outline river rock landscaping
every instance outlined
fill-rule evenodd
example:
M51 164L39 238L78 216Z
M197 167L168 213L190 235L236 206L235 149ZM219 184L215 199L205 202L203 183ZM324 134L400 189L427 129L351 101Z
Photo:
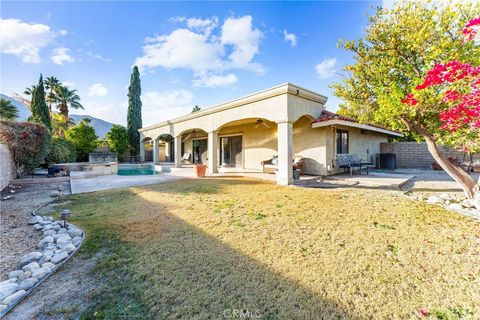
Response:
M80 247L84 238L84 234L81 229L64 221L55 221L53 217L36 215L29 219L28 224L32 226L34 231L43 233L43 237L38 243L34 251L24 255L19 259L18 269L8 272L8 279L0 283L0 317L13 305L23 298L40 281L45 278L50 274L64 261Z
M428 204L441 206L448 210L452 211L475 218L480 219L480 211L475 206L475 200L465 198L465 196L461 194L457 193L449 194L451 193L441 193L443 194L424 196L426 195L413 196L414 200L424 201Z

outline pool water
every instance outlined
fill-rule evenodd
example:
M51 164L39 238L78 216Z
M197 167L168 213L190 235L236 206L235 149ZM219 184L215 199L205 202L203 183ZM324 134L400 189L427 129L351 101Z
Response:
M138 175L155 175L161 173L152 169L119 169L117 173L117 175L125 176Z

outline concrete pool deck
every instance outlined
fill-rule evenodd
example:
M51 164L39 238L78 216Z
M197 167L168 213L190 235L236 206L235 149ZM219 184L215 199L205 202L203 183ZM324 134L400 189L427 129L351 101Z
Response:
M70 183L71 185L71 193L74 194L84 193L107 190L113 189L117 189L154 184L178 180L185 178L190 178L193 176L180 173L174 174L176 175L168 174L127 176L111 175L106 175L89 178L75 179L71 179Z

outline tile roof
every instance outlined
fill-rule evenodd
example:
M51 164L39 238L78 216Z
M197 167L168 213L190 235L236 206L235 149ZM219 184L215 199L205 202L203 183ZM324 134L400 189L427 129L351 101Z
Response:
M354 123L360 123L359 121L353 118L335 113L325 110L323 110L319 117L312 122L312 123L316 123L334 120L339 120L346 121ZM390 131L401 134L401 132L394 130L390 129L386 127L374 124L366 123L364 124L366 125Z

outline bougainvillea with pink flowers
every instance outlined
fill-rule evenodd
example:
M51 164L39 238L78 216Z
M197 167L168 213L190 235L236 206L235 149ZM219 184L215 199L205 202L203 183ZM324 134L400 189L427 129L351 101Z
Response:
M480 209L480 181L475 181L470 174L448 160L442 152L441 144L473 153L480 153L480 112L479 108L480 94L480 2L459 1L451 2L398 0L393 8L380 8L369 20L369 24L365 30L365 37L357 40L340 41L339 46L351 52L354 58L354 63L344 67L345 74L340 81L332 85L335 95L342 100L339 112L345 115L353 117L364 123L375 123L404 132L406 141L420 141L425 142L432 157L451 177L461 185L467 197L476 199Z
M468 152L476 152L480 151L480 66L476 66L456 60L441 64L439 63L434 65L428 72L422 83L415 87L416 92L430 88L439 92L442 96L440 103L442 108L439 117L441 124L440 129L449 131L452 135L444 134L444 139ZM473 41L478 33L478 27L480 27L480 18L475 18L470 21L462 31L467 41ZM414 93L409 93L401 102L410 107L416 106L419 102ZM461 135L456 132L461 130Z

